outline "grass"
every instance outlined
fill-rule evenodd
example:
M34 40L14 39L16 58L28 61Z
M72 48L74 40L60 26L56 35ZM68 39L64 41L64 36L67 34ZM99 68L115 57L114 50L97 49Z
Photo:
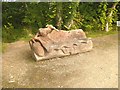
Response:
M3 51L2 50L2 45L0 41L0 51ZM2 52L0 52L0 53L1 53Z
M29 41L31 37L32 38L33 37L32 30L35 31L34 29L23 28L19 29L12 29L8 30L10 29L4 29L5 28L3 28L2 32L3 30L2 35L2 44L0 44L0 52L1 50L3 54L4 53L6 49L10 42L11 43L17 41L21 41L19 40L25 41ZM6 31L6 32L5 33L5 31Z
M90 31L91 32L85 32L88 38L89 37L93 38L100 37L107 35L116 34L119 32L115 30L113 31L106 32L104 31L98 31L94 32Z
M37 31L36 30L27 28L21 28L17 29L3 29L2 36L2 41L5 43L9 43L21 40L26 40L24 41L31 39L29 38L33 37L33 31Z
M8 45L7 43L2 43L0 46L0 52L1 50L3 54L4 53Z

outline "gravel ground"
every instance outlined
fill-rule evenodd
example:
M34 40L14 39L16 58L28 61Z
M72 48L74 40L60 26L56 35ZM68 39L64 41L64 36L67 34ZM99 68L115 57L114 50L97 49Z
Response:
M7 48L4 54L3 53L2 72L3 76L2 77L2 82L3 88L8 88L6 87L13 88L62 88L117 88L118 86L118 38L117 34L113 34L115 35L109 35L102 37L100 37L93 39L94 47L92 51L75 55L59 58L55 58L53 59L36 62L35 62L33 57L32 59L31 51L28 42L20 41L14 43L10 43Z

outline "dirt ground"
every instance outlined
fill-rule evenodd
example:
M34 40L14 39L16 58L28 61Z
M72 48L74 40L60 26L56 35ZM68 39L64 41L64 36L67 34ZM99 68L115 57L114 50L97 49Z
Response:
M92 51L75 55L60 58L56 58L48 60L43 61L35 62L33 57L32 57L30 48L28 42L20 41L13 43L9 44L4 54L3 53L2 70L2 74L3 74L2 78L2 82L3 88L8 88L6 87L13 88L62 88L118 88L118 36L119 35L115 34L113 35L109 35L102 37L100 37L93 39L94 47Z

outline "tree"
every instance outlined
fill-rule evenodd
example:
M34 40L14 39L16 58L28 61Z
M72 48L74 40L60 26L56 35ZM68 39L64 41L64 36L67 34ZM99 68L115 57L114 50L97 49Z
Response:
M79 4L79 2L67 2L69 3L64 2L63 5L64 5L63 8L63 13L64 17L63 20L64 18L63 22L64 26L63 24L64 28L69 29L73 28L71 27L75 25L72 24L74 23L73 19L74 19L77 11L76 11ZM74 28L75 28L75 27L74 26Z
M63 24L62 19L62 2L57 2L57 8L56 6L57 11L56 20L56 25L58 29L61 29L62 27L62 22Z
M8 27L8 29L11 25L15 28L19 27L23 24L22 21L24 19L26 7L25 9L25 3L21 2L22 3L15 2L9 3L11 2L3 2L2 9L2 14L3 12L2 17L3 21L2 24L3 22L3 27Z
M98 11L99 15L98 13L100 20L101 26L101 30L105 30L106 21L107 17L107 7L108 3L106 2L102 2L99 4Z
M85 31L98 31L100 30L105 31L109 32L108 31L112 30L112 28L117 19L120 19L119 15L120 7L120 3L116 2L109 2L111 3L105 2L18 2L3 2L2 5L2 19L3 33L2 31L3 36L3 40L10 39L11 36L13 36L13 39L19 38L20 35L22 35L23 35L24 30L24 28L29 28L26 30L28 30L33 33L37 32L38 28L45 27L47 23L48 24L51 24L59 29L68 30L81 28ZM17 35L19 33L21 34L19 35ZM24 34L25 36L26 34L26 33Z
M119 2L114 2L116 3L113 3L112 7L110 9L109 13L107 17L105 31L106 29L106 33L107 32L112 29L111 26L112 28L112 23L114 19L113 17L114 15L113 16L114 12L116 15L116 7L118 3Z

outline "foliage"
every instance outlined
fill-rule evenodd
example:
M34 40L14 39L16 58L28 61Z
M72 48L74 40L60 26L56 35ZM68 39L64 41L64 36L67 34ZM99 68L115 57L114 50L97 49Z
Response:
M108 22L109 26L109 31L113 29L113 22L114 24L117 20L118 19L117 14L118 10L116 8L116 4L117 6L118 2L116 2L112 4L112 7L108 8L108 13L106 21Z
M67 29L75 28L75 26L73 22L73 20L75 17L77 13L76 14L76 10L79 4L77 3L79 2L67 2L69 3L63 2L63 27L65 27ZM72 25L71 26L71 24L72 24ZM73 25L74 25L74 26L73 27Z
M11 28L11 24L14 28L17 28L19 25L19 27L23 25L23 23L22 22L25 16L25 12L26 8L25 7L25 3L21 2L22 3L15 2L9 3L11 2L4 2L2 6L2 20L3 22L2 23L4 28Z
M48 19L47 20L48 16L49 8L49 4L44 2L39 3L35 2L33 3L29 2L31 3L26 3L26 6L27 10L25 11L25 15L26 14L23 22L24 22L29 25L31 26L32 25L36 27L41 27L46 25L46 22Z
M99 17L98 13L98 7L99 3L87 2L89 3L83 3L79 4L79 14L82 15L82 23L81 21L82 24L81 25L83 29L87 31L91 30L95 31L99 29L100 27ZM95 9L96 7L97 9Z
M47 23L48 24L51 24L57 28L60 29L69 30L74 29L81 28L87 32L88 31L95 31L93 32L105 31L107 21L109 25L109 30L113 30L112 28L113 26L116 22L116 20L120 19L118 15L120 15L118 12L120 11L120 3L109 2L18 2L3 2L2 9L2 19L3 33L2 31L3 42L11 42L19 39L25 37L25 38L30 37L37 32L38 28L45 27ZM111 11L112 13L110 17L110 15ZM115 6L115 8L112 7Z
M106 13L107 15L106 11L107 13L107 4L108 6L107 2L102 3L104 2L100 3L98 11L101 25L101 30L105 30L105 28L107 16Z

